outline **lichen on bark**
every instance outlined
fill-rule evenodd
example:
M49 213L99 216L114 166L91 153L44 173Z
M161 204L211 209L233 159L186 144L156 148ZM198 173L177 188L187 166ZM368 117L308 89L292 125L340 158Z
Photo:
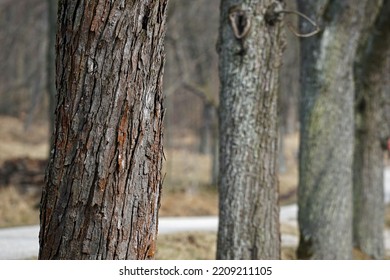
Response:
M266 22L265 14L274 1L244 1L222 0L221 5L221 12L219 42L219 50L220 62L219 67L221 84L220 95L220 172L219 193L220 197L219 210L220 208L217 253L217 259L280 259L280 245L277 167L277 105L278 75L284 43L284 39L281 19L272 25ZM238 17L243 17L242 26L235 28L230 19L234 11ZM235 24L242 24L237 19Z

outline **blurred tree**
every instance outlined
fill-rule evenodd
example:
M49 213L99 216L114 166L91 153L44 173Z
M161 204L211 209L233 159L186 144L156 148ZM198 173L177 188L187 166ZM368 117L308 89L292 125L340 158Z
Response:
M41 201L40 259L149 259L154 257L158 222L158 211L161 189L162 143L162 127L163 111L162 104L163 44L167 0L113 1L101 1L79 2L65 0L60 2L56 60L58 99L56 110L56 122L54 142Z
M288 47L283 54L282 65L280 69L280 83L278 99L278 110L280 135L279 140L279 171L283 172L287 171L287 167L285 155L285 149L284 140L287 134L297 132L299 125L298 108L300 92L299 73L300 64L299 61L299 39L291 32L286 32L286 40ZM298 17L291 14L286 16L286 20L296 31L298 23ZM297 10L295 0L286 1L286 10L295 11Z
M390 84L389 78L390 50L390 1L377 0L370 3L366 9L366 20L375 23L368 28L361 39L357 62L355 66L356 97L355 118L356 122L355 133L354 172L354 212L353 235L354 246L358 248L364 253L379 260L384 257L384 186L383 171L384 167L383 156L387 141L390 137L390 120L385 114L386 109L390 112L390 107L386 107L386 100L389 100Z
M283 15L278 12L284 4L280 1L250 1L222 0L220 8L221 13L220 24L219 50L220 62L219 66L221 83L219 116L220 134L220 143L219 222L217 252L217 259L280 259L280 239L277 170L277 144L278 140L277 115L278 76L284 43L281 20Z
M344 0L346 1L328 0L320 1L298 0L298 7L299 11L317 21L322 28L321 33L301 41L301 87L301 122L300 145L299 182L298 198L299 210L298 216L300 232L300 240L298 250L298 257L302 259L352 259L352 163L353 159L354 117L353 109L354 95L353 65L360 35L364 24L364 12L368 1ZM301 30L306 31L309 26L307 20L300 20Z
M219 12L218 14L219 1L200 0L194 1L170 0L169 9L167 41L167 64L164 76L164 85L167 96L166 101L167 112L165 137L168 148L178 148L173 143L172 138L181 139L180 135L191 134L196 138L192 147L186 147L200 153L213 156L211 172L212 186L217 184L217 141L218 133L217 129L218 85L218 58L215 49L217 39ZM168 159L172 160L172 155L168 149ZM168 168L168 178L172 171Z
M189 127L195 131L197 135L201 135L203 102L213 101L216 104L218 89L217 55L215 51L215 47L218 27L218 6L219 0L215 1L202 0L192 1L171 0L169 7L170 18L168 16L167 51L167 65L164 77L164 85L168 94L172 95L175 112L173 119L175 127ZM205 149L199 147L199 150ZM208 146L205 150L209 150Z

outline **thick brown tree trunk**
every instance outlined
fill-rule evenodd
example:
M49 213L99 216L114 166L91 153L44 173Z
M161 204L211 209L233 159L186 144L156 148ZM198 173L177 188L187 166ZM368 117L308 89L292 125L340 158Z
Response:
M323 28L320 33L310 38L306 38L301 41L301 54L302 60L301 77L302 85L299 184L298 196L299 212L298 216L300 232L300 241L298 249L298 257L312 259L352 259L352 173L354 126L354 116L353 112L354 94L353 65L359 38L361 33L366 5L367 1L360 1L348 0L343 1L333 0L322 1L298 0L298 10L316 21ZM309 26L307 21L302 20L300 24L304 33Z
M278 74L282 56L283 42L281 15L275 12L283 5L281 1L245 1L223 0L221 6L219 49L220 62L219 66L221 83L220 100L220 143L219 222L217 252L217 259L280 259L279 207L278 202L277 160L278 133L277 124L277 106Z
M49 113L48 111L49 119L49 126L50 138L50 146L52 146L54 126L54 118L56 102L56 95L55 62L55 46L57 26L57 21L58 1L47 0L48 14L48 30L47 59L46 63L47 65L47 82L46 87L49 99Z
M148 259L154 256L157 232L159 203L161 187L162 141L162 128L163 110L162 106L163 42L167 0L111 1L65 1L59 3L59 25L57 41L57 74L58 104L56 108L56 120L55 135L41 203L40 259Z
M353 228L354 246L373 258L380 259L384 257L384 190L383 163L385 143L389 136L389 121L384 117L385 103L384 92L389 90L389 73L387 68L390 58L390 1L381 1L375 1L380 3L370 7L376 8L373 19L377 18L374 27L368 30L368 34L364 36L355 69L356 93L356 108L355 117L356 121L355 136L354 171L354 219ZM387 128L382 124L387 123Z

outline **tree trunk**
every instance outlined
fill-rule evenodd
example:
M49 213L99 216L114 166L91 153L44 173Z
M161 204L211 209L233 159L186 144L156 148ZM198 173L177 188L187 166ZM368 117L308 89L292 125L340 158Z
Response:
M47 55L47 59L46 63L47 65L47 86L46 86L49 99L49 123L50 147L52 146L54 126L55 126L54 119L55 110L56 102L56 95L55 62L55 46L57 26L57 21L58 1L47 0L48 12L48 36Z
M298 108L300 95L300 88L299 77L300 73L299 50L299 39L291 32L286 32L286 40L288 48L287 47L283 55L283 63L280 70L280 86L278 99L279 109L279 119L280 117L279 125L281 127L281 138L284 138L288 134L297 132L299 120ZM296 29L298 25L298 18L294 15L286 15L286 21ZM286 9L296 11L297 9L296 0L286 1ZM282 157L284 150L280 150Z
M377 14L377 10L381 9L373 29L369 30L368 36L362 44L358 62L355 67L356 95L356 110L355 114L356 124L354 163L354 212L353 235L354 246L373 258L380 259L384 257L384 189L383 166L383 156L384 150L381 143L385 139L381 139L383 127L381 123L386 121L383 117L384 104L382 94L386 89L389 74L386 70L386 64L390 56L390 1L384 1L382 9L380 5L370 5L377 8L375 15Z
M317 35L302 40L301 45L302 62L301 73L302 93L301 104L300 160L299 167L299 188L298 192L300 240L298 250L298 257L302 259L352 259L352 170L354 127L354 115L353 111L354 95L353 64L363 21L364 13L367 1L356 1L352 0L338 1L334 0L320 1L298 0L299 11L313 19L322 27L322 31ZM309 26L305 20L301 20L300 25L305 33Z
M158 215L161 187L163 98L162 93L163 55L163 38L165 34L165 19L167 0L113 1L95 1L85 2L64 0L60 2L56 65L57 69L56 81L58 96L53 148L46 175L46 182L41 201L40 259L148 259L154 256L158 225Z
M278 133L277 124L277 105L278 75L284 41L282 32L281 15L274 12L282 5L281 1L245 1L223 0L221 4L221 13L219 47L220 65L219 65L221 85L220 98L220 147L219 222L217 252L217 259L280 259L279 209L278 201L277 160Z
M212 137L213 141L212 146L212 152L211 157L212 155L211 180L211 185L216 187L218 186L219 174L219 138L218 121L213 122L212 131ZM219 110L215 109L217 113L218 111Z
M213 140L214 142L213 135L213 123L215 119L216 118L214 113L216 112L215 107L215 105L211 102L207 102L206 100L203 104L202 113L202 118L201 116L202 121L200 129L200 139L199 152L202 154L210 155L212 154Z

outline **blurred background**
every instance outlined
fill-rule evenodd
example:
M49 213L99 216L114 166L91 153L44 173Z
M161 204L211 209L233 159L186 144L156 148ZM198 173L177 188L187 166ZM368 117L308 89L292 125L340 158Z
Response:
M217 181L218 175L218 98L219 92L218 59L216 49L219 21L219 0L169 0L168 27L165 41L166 51L166 62L164 76L165 104L166 111L164 141L165 160L163 173L165 174L161 211L160 216L175 216L218 215ZM44 174L48 155L51 130L50 97L50 74L53 70L50 61L50 51L55 47L50 45L49 0L0 0L0 227L9 227L39 223L39 204L41 187L44 183ZM281 74L279 98L280 154L279 160L281 205L296 202L298 141L299 123L298 117L299 107L299 39L286 30L287 42ZM179 239L202 248L199 244L215 243L215 237L186 235L168 238L170 249ZM286 20L296 27L298 19L294 16L289 16ZM297 10L295 1L288 1L289 9ZM213 257L213 253L206 244L206 253ZM296 229L289 229L292 233L297 234ZM183 258L174 253L171 257ZM198 258L208 258L204 254Z

